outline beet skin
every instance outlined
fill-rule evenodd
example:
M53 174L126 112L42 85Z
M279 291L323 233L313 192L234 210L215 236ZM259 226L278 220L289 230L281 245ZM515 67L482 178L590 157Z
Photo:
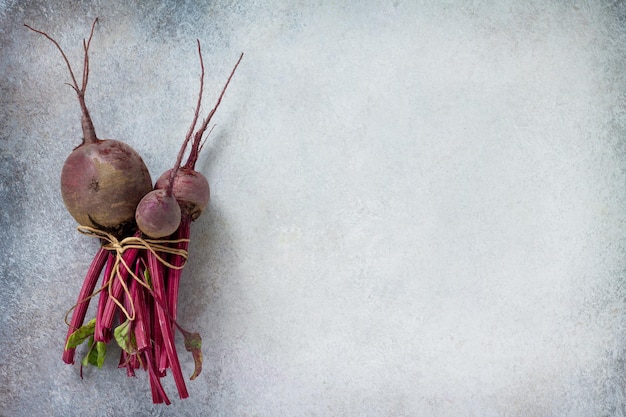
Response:
M66 208L80 225L96 228L118 235L134 225L135 210L142 197L152 190L152 182L147 168L139 154L126 144L115 140L98 140L92 143L85 143L74 150L66 160L61 173L61 191Z

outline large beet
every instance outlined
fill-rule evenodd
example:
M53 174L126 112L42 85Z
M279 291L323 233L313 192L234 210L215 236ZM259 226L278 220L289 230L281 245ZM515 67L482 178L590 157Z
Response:
M135 210L142 197L152 190L151 179L147 168L139 154L126 144L115 140L102 140L97 137L85 100L89 74L89 61L88 52L97 19L93 22L88 40L83 41L84 56L82 81L79 85L68 59L58 42L44 32L25 25L31 30L48 38L59 50L68 68L71 79L70 85L76 92L82 113L81 122L83 133L83 142L69 156L66 160L61 173L61 191L66 208L80 225L100 229L120 237L133 232Z
M148 170L140 155L129 146L117 140L96 140L95 142L85 143L74 150L66 160L61 173L61 191L66 208L79 224L104 230L119 235L134 224L135 208L144 195L151 191L152 185Z

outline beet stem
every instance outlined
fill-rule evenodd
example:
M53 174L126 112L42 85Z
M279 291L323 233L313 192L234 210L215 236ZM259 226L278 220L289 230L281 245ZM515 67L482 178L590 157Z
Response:
M129 237L119 241L113 236L103 231L85 226L79 226L79 232L91 236L100 238L108 242L102 247L116 251L114 267L106 287L108 291L108 295L104 309L99 309L94 336L95 340L106 342L110 339L110 332L117 307L131 322L134 318L135 312L134 306L130 312L118 301L123 290L127 296L129 292L128 286L130 278L149 289L148 284L132 272L131 268L135 263L140 251L147 251L154 259L169 268L177 268L156 253L157 250L170 254L178 254L186 258L186 252L167 246L179 241L166 241L145 240L140 238L141 232L137 231L133 237Z
M60 52L68 68L73 83L69 85L76 91L81 109L82 114L81 119L81 124L83 132L83 143L95 143L99 140L96 135L94 126L85 102L85 93L87 86L89 70L89 64L88 51L93 35L95 26L99 18L95 18L92 24L90 34L87 41L83 40L84 57L82 83L80 89L69 60L58 42L45 32L35 29L27 24L23 24L30 30L44 36L52 42Z
M102 316L104 311L109 297L108 291L104 291L109 285L109 283L114 266L116 257L112 251L109 251L109 257L108 255L107 263L104 274L102 284L99 298L96 313L97 323Z
M174 380L178 390L180 398L183 399L189 397L182 373L174 342L174 336L171 327L170 322L162 304L165 299L165 292L163 270L163 266L152 252L148 252L148 266L152 280L154 297L156 302L155 307L159 324L163 339L163 343L167 354L172 371Z
M213 109L209 113L199 130L195 133L194 140L188 159L185 165L186 168L193 169L195 168L195 164L198 158L201 141L202 137L208 126L212 118L220 104L228 86L245 53L241 53L240 57L231 72L224 87L223 88Z
M198 151L198 155L202 150L202 149L208 138L209 137L216 126L217 125L213 125L207 134L207 135L200 145L199 144Z
M153 354L153 358L155 366L155 370L157 370L159 376L164 377L165 375L166 367L160 367L160 359L162 356L164 351L163 338L162 332L159 324L158 315L156 311L156 303L153 296L152 291L150 294L151 304L151 311L150 309L153 338L152 336L153 348L152 350Z
M127 376L131 377L135 375L131 365L131 355L126 350L122 348L121 350L119 363L118 364L118 368L126 368L127 372ZM129 294L124 298L123 302L127 309L129 309L131 302ZM131 327L129 330L129 335L133 332ZM131 326L130 322L127 326Z
M124 281L128 280L129 272L126 268L122 268L118 277L120 279L116 279L108 283L109 287L109 292L105 306L100 317L97 317L94 337L96 341L100 341L107 342L110 338L110 331L112 327L113 319L118 306L116 302L122 293ZM133 264L138 254L139 250L134 248L132 249L126 250L122 256L126 264Z
M180 168L185 150L193 134L198 119L202 101L204 81L205 69L202 56L200 41L197 39L198 52L201 69L200 82L199 94L196 107L191 125L186 135L180 150L179 151L174 168L171 172L167 189L168 194L171 195L175 178L178 170Z
M78 301L70 323L66 339L66 343L71 334L83 324L90 300L100 275L109 255L108 250L100 247L89 268L78 296ZM74 358L75 348L69 349L64 349L63 356L64 363L74 364Z
M134 329L137 346L138 351L144 351L150 347L149 317L147 303L144 294L145 289L138 283L135 281L131 283L131 294L134 299L137 310L137 316L134 325Z
M148 364L148 368L149 378L151 386L151 390L153 399L153 403L161 403L165 402L166 406L171 404L171 402L167 396L160 381L159 376L154 366L155 362L151 352L148 349L145 354Z
M83 40L84 53L83 74L82 86L81 90L83 94L86 92L88 82L89 72L89 57L88 52L91 41L93 36L95 25L99 18L95 18L91 28L90 35L87 41Z
M182 273L182 268L168 268L167 272L168 276L167 285L167 307L171 315L172 327L173 328L177 318L177 304L180 281ZM176 233L175 239L186 239L179 243L175 244L175 248L187 251L189 243L191 217L184 213L178 230ZM173 255L171 261L172 264L178 267L183 266L187 259L177 255Z

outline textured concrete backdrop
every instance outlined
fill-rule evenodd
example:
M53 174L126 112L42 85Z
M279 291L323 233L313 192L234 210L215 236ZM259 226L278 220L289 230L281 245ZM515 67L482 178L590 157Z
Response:
M0 1L0 222L0 416L482 416L625 416L626 303L625 262L626 234L626 6L620 1L365 1L359 2L249 1ZM193 115L199 76L195 39L201 39L207 70L205 112L211 107L241 50L247 53L215 119L217 125L198 164L213 186L211 206L193 226L191 256L181 291L181 321L204 336L205 369L199 379L188 384L191 398L178 401L171 377L164 379L173 406L152 406L146 374L128 379L112 357L101 370L88 369L82 381L76 367L61 363L65 311L73 304L97 242L79 234L63 206L58 185L62 161L80 141L80 112L64 64L51 43L21 26L26 22L55 36L79 68L82 42L95 16L100 16L92 44L90 83L87 98L99 136L124 140L142 154L154 178L171 165ZM194 367L179 338L183 370L188 376Z

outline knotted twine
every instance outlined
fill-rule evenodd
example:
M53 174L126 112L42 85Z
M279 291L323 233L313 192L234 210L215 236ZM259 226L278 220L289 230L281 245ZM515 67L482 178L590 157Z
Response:
M66 314L66 324L68 314L80 304L88 300L96 295L106 287L108 290L108 295L119 308L129 321L135 320L135 310L133 301L127 285L121 274L122 266L134 280L141 285L151 291L153 291L149 283L145 280L136 275L132 269L123 258L124 252L129 249L147 250L152 253L159 262L168 268L179 270L183 268L188 258L188 252L184 249L167 246L185 242L189 243L190 239L184 238L172 240L156 239L146 239L136 236L126 237L120 241L114 236L101 230L86 226L80 226L76 229L81 233L88 236L98 238L104 242L102 247L110 251L115 252L115 261L109 277L106 284L88 297L74 305ZM117 298L114 297L112 291L112 284L114 278L118 279L129 302L131 309L130 313ZM160 253L175 255L183 257L185 261L179 266L173 265L158 254Z

